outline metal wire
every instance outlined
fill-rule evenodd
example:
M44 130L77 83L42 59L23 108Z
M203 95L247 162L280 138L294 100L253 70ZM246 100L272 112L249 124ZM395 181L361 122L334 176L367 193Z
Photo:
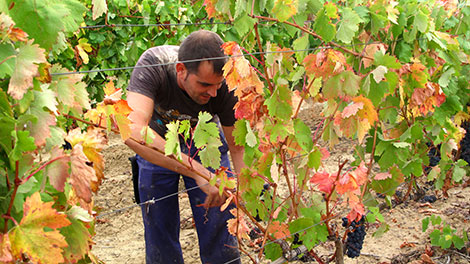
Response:
M118 209L113 210L100 214L95 217L98 219L111 214L118 213L132 209L132 208L144 205L151 205L163 200L179 194L185 192L200 188L209 184L210 183L207 183L200 185L179 191L175 193L167 195L157 199L153 198L144 202L125 207Z
M188 23L173 23L163 24L165 23L157 24L111 24L89 25L81 27L79 28L82 29L92 29L110 27L110 28L119 27L146 27L175 26L184 26L199 25L203 25L224 24L230 24L232 23L228 21L226 22L208 22Z
M127 70L131 70L137 68L144 68L164 66L171 65L179 63L187 63L194 62L211 60L226 59L232 57L240 57L245 56L266 54L287 53L298 52L313 51L321 49L330 49L336 47L330 46L321 46L321 47L293 50L266 51L262 52L255 52L238 55L226 56L209 58L180 61L165 63L146 65L140 65L123 67L104 69L89 70L83 71L67 72L51 73L50 76L57 76L77 74L94 73L99 72L112 71ZM360 43L349 45L345 45L340 47L349 48L354 46L367 45L381 42L372 41L367 43Z

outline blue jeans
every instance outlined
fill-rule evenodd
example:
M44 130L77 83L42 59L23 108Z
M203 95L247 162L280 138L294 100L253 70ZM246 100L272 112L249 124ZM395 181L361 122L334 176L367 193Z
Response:
M221 212L219 207L207 209L197 206L205 202L206 195L201 189L196 188L187 192L189 197L199 241L200 256L202 263L222 264L227 263L241 263L236 237L229 234L227 228L227 220L233 217L229 211L234 205ZM178 199L178 195L174 195L156 202L142 207L142 212L145 231L146 253L146 264L164 263L184 263L179 239L180 223L180 217ZM180 175L177 173L149 162L137 155L137 159L139 170L139 194L142 202L154 199L158 199L178 192L178 187ZM222 151L221 166L230 168L230 163L228 158L226 142L220 151ZM183 176L185 187L189 189L197 186L196 182L191 178ZM186 153L187 148L182 147L182 151ZM191 149L190 153L195 153L195 149Z

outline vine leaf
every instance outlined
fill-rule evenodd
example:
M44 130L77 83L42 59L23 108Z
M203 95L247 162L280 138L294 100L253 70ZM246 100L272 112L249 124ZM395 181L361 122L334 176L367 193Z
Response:
M92 13L92 19L95 20L103 14L107 12L108 8L107 5L106 0L92 0L92 6L93 4Z
M277 19L281 22L283 22L287 20L297 13L297 7L298 3L297 0L275 0L272 12Z
M236 218L232 218L228 220L227 219L227 224L228 230L230 234L241 239L243 238L248 240L250 239L248 234L251 230L248 226L247 222L244 218L244 213L240 210L236 210L238 209L234 208L229 211Z
M209 18L214 18L217 12L215 8L215 3L213 3L218 1L216 0L204 0L204 4L206 12Z
M77 144L72 148L71 159L71 172L70 181L76 192L77 196L87 203L89 203L92 201L91 184L92 181L97 181L95 170L88 163L90 162L86 156L83 151L83 147L81 144Z
M11 244L9 238L10 237L6 234L0 234L0 262L4 263L8 263L13 261L13 258L11 250Z
M273 234L274 238L279 239L285 239L285 238L290 236L289 225L285 223L281 223L278 221L273 221L268 227L266 231L269 233Z
M48 165L45 170L45 174L49 179L50 183L53 187L59 191L64 192L65 183L69 175L69 167L70 157L65 156L64 150L56 146L51 151L51 160L62 156L64 157L57 160Z
M104 147L107 141L100 129L93 129L91 126L86 133L82 133L79 128L74 129L70 131L66 138L67 141L74 147L80 145L82 148L86 158L90 162L93 169L95 173L96 179L91 181L91 187L92 191L96 192L101 182L104 177L104 168L105 164L103 156L100 152Z
M44 49L40 48L38 44L32 44L32 41L29 41L19 47L18 52L16 56L15 69L11 77L8 88L8 92L13 98L18 100L22 99L24 94L28 88L32 87L33 77L38 74L38 63L47 63L44 53L45 53Z
M65 248L63 254L66 263L75 263L79 260L83 258L89 251L93 243L92 238L87 228L84 223L74 218L70 217L71 225L61 228L61 234L65 236L68 247Z
M50 126L54 126L56 123L56 119L54 115L49 111L55 111L56 109L57 101L56 103L54 92L48 89L43 89L45 90L39 91L34 90L34 99L31 103L29 113L37 117L37 121L29 124L28 127L31 133L31 136L34 137L36 146L41 147L46 143L46 138L50 137L51 133ZM45 111L45 108L50 109Z
M338 30L336 34L336 38L341 41L345 43L351 43L352 40L359 28L358 26L361 21L362 23L362 20L356 12L350 8L344 8L342 12L342 17L340 22L339 23Z
M219 135L219 129L216 123L209 121L213 118L209 113L205 112L200 112L198 118L198 122L196 126L194 131L193 138L196 148L202 149L199 154L202 164L206 167L210 167L216 169L220 167L220 152L218 147L222 145Z
M325 77L330 77L343 71L346 64L346 59L342 53L338 51L327 49L328 50L323 50L315 54L310 54L306 56L303 62L306 70L307 74L316 76L314 78Z
M167 131L165 135L166 142L165 143L164 152L165 150L165 155L176 155L176 157L180 160L182 159L180 145L178 130L179 128L179 120L175 122L170 122L170 123L166 125L167 129Z
M327 194L330 194L333 188L334 184L336 180L336 176L333 175L326 172L317 172L311 177L310 182L310 183L314 184L318 184L317 185L318 190Z
M70 225L71 223L65 214L58 213L52 206L55 202L42 202L38 191L31 196L27 197L23 207L24 213L20 224L12 229L9 234L13 255L21 260L21 254L25 254L35 263L61 263L65 261L62 255L63 248L68 246L65 239L57 229ZM45 231L44 228L53 229L52 231Z

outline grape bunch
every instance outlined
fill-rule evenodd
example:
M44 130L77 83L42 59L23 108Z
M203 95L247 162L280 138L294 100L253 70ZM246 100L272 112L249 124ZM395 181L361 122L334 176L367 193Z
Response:
M345 216L342 220L342 227L346 227L350 230L347 234L347 239L345 245L345 251L347 256L351 258L358 257L362 248L364 239L366 234L364 223L364 216L358 221L352 221L351 224Z
M461 127L465 129L466 133L463 139L462 139L460 143L461 151L460 158L464 160L469 164L470 164L470 121L466 121L461 124Z

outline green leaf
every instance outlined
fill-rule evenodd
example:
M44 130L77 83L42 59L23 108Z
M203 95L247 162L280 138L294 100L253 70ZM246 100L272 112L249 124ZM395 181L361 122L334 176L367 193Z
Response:
M222 145L220 141L220 139L209 142L207 146L201 151L199 153L202 165L206 167L210 167L214 169L218 169L220 167L221 155L221 154L218 147Z
M315 168L317 171L321 165L321 163L322 153L317 149L315 149L315 151L309 153L307 165L310 168Z
M427 217L423 219L422 222L422 232L425 232L428 228L430 222L430 218L428 217Z
M453 171L452 178L452 180L458 183L460 183L465 175L466 175L466 170L460 167L456 166Z
M48 51L57 41L59 31L64 31L65 27L63 21L65 17L70 15L70 11L61 4L54 1L18 0L10 11L10 14L18 27L24 30L29 36L32 39L42 47Z
M281 257L282 255L282 250L279 244L275 243L269 243L268 245L267 243L264 250L266 258L271 260L275 260Z
M302 37L298 38L293 41L293 49L296 50L304 50L308 48L309 46L309 36L308 34L304 34ZM305 51L299 51L301 52L296 52L295 54L297 61L302 62L307 54L307 52Z
M297 13L297 9L298 1L294 0L275 0L274 2L274 6L271 12L274 13L274 17L278 19L281 23L287 20Z
M414 19L414 25L419 31L423 33L426 32L428 24L429 17L420 10L418 10L416 15Z
M170 155L174 155L179 158L178 159L182 160L178 131L179 125L179 121L175 121L177 122L170 122L170 123L166 125L167 129L167 131L165 135L165 155L169 156Z
M336 34L336 38L341 41L345 43L351 43L352 40L359 28L358 26L361 21L362 23L362 20L356 12L350 8L347 7L343 9L342 13L342 17L339 23L338 29Z
M388 68L396 69L400 69L401 67L401 65L399 61L393 56L386 54L384 54L380 52L376 52L374 56L374 64L378 66L381 65L385 66Z
M257 144L257 138L250 126L250 123L248 122L246 122L246 127L247 131L246 138L246 142L249 147L255 147Z
M317 14L314 25L313 26L315 32L320 35L325 42L331 42L334 38L336 34L336 28L334 24L331 24L329 17L325 14L325 10L323 7Z
M9 43L1 43L0 46L0 61L3 62L0 66L0 78L4 78L8 76L11 76L14 71L16 58L16 53L13 45Z
M247 128L249 125L245 119L240 119L242 120L237 120L234 125L235 128L234 129L233 135L235 140L235 143L240 146L244 146L246 142L246 138L247 134L248 133Z
M22 158L24 154L24 152L32 151L36 149L34 138L30 136L30 132L28 131L13 131L12 130L11 135L14 140L14 147L9 156L12 161L16 161Z
M91 236L88 230L83 223L75 219L68 218L71 223L71 225L64 227L60 229L60 233L64 236L67 243L68 247L64 248L63 257L72 263L77 261L83 258L89 251L93 242L92 241Z
M247 34L253 27L257 20L248 16L245 12L244 14L238 17L234 22L234 27L237 32L240 35L238 36L243 36Z
M295 137L297 141L304 151L305 149L306 153L311 151L313 147L313 142L310 128L301 120L299 119L295 119L294 121Z
M360 88L361 77L357 75L352 71L344 71L328 79L325 83L323 89L323 93L326 99L335 99L339 97L343 97L347 95L352 96L356 96Z
M235 11L234 18L237 19L240 15L241 14L246 14L247 12L246 13L247 4L247 0L236 0L235 3Z
M218 145L218 146L222 145L219 136L219 129L216 123L209 121L213 118L209 113L205 112L200 112L198 118L198 122L195 128L193 138L196 147L201 148L207 145L211 144Z
M432 231L430 235L429 235L431 240L431 244L434 246L440 246L440 240L441 234L440 230L436 229Z
M278 119L287 120L291 118L292 112L292 108L289 102L291 101L291 92L288 87L283 85L279 85L275 90L271 96L263 103L267 106L270 116L280 118Z
M450 68L442 74L438 81L439 85L443 87L447 87L449 85L450 79L454 76L455 70L454 68Z
M460 250L461 249L465 246L465 244L464 240L460 237L456 235L453 235L452 237L452 241L455 247L456 248Z

